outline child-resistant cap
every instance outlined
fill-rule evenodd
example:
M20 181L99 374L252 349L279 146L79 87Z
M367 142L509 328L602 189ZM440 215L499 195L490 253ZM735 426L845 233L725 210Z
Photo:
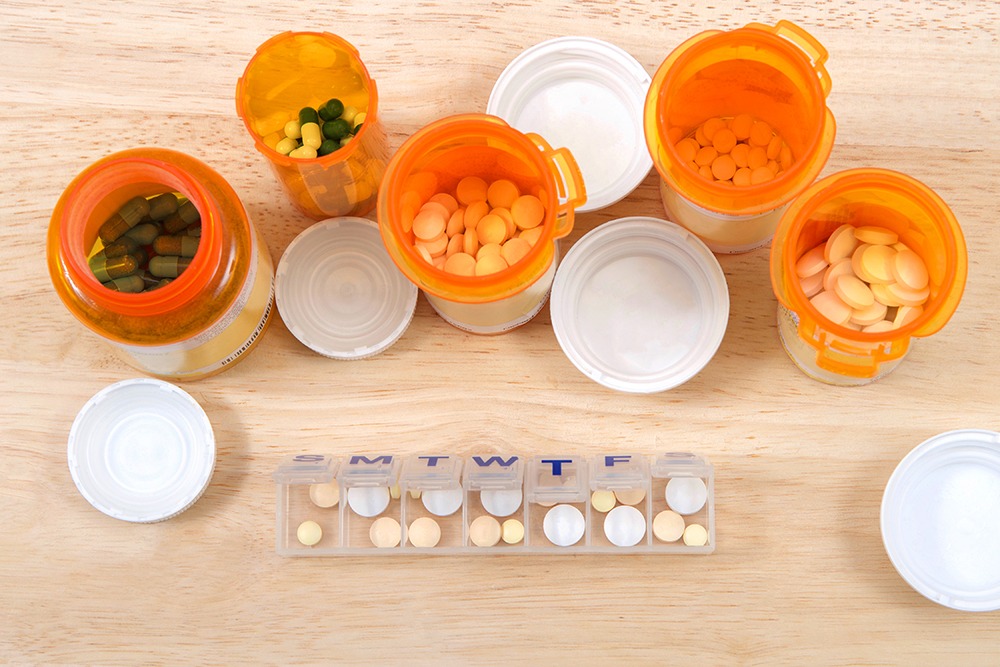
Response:
M378 354L396 342L409 325L415 309L418 289L399 272L388 255L376 224L363 218L343 217L316 223L297 236L284 252L276 272L276 303L284 323L299 341L317 353L335 359L358 359Z
M644 147L643 109L651 78L639 62L619 47L597 39L571 36L552 39L530 47L511 61L496 81L487 105L487 113L498 116L520 131L539 134L552 144L569 148L581 170L587 192L587 202L578 208L578 212L597 210L615 203L631 193L648 174L652 166L652 158Z
M881 510L881 529L884 545L891 562L905 581L920 594L939 604L961 611L991 611L1000 609L1000 433L986 430L964 429L942 433L921 443L902 459L886 484Z
M161 521L181 513L197 501L207 487L214 470L216 455L214 434L206 413L190 395L175 385L157 379L139 378L119 382L106 387L91 398L79 412L71 428L68 443L68 463L73 480L83 497L102 513L121 520L143 523Z
M607 222L583 236L567 254L559 268L553 284L550 310L554 332L565 354L581 372L606 387L631 393L652 393L673 388L692 378L706 366L721 344L729 317L729 297L725 276L715 256L697 237L675 224L657 218L631 217Z

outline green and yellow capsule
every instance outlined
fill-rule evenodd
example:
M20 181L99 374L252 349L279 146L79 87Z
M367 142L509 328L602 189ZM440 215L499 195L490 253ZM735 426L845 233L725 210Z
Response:
M98 234L101 240L106 244L114 242L126 232L138 224L149 211L149 202L143 197L134 197L128 201L100 227Z
M184 257L158 255L150 260L148 268L149 272L154 276L161 278L175 278L181 274L190 264L192 259Z
M125 255L111 258L105 257L89 262L91 269L98 281L103 283L132 274L138 269L138 264L133 256L129 255Z
M152 246L154 251L159 255L168 255L186 257L193 257L196 253L200 242L200 238L192 236L180 235L175 236L161 235L154 240Z
M142 278L137 275L129 275L101 283L108 289L115 291L127 293L136 293L141 292L145 289L145 284Z
M153 221L160 221L177 212L179 206L179 202L175 194L168 192L153 197L148 200L150 207L148 214Z

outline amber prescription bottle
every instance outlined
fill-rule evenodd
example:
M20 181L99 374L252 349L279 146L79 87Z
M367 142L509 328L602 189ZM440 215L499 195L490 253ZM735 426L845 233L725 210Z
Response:
M57 294L73 315L89 328L112 344L128 364L153 375L173 379L196 379L222 371L246 356L259 340L269 322L273 300L273 265L266 245L254 227L234 190L221 176L205 164L185 154L162 148L136 148L112 154L88 167L73 180L61 196L53 212L47 240L48 269ZM188 268L168 285L142 293L122 293L105 288L95 277L87 263L102 224L132 197L153 195L174 191L190 200L201 214L202 234L199 247Z
M818 41L797 25L781 20L773 27L755 23L732 31L705 31L680 44L663 62L655 73L646 99L644 121L647 146L661 178L660 193L668 218L696 234L716 253L740 253L768 244L786 205L809 186L820 174L831 152L835 134L835 119L825 104L832 85L824 65L828 53ZM679 155L674 137L687 135L709 118L731 118L745 113L765 122L790 146L793 164L779 176L766 182L739 187L710 180L692 170Z
M499 118L485 114L464 114L441 119L424 127L406 141L390 161L379 196L378 219L383 241L391 258L404 275L424 292L430 304L444 320L456 327L477 334L500 334L530 321L546 303L558 261L558 240L572 231L575 208L586 201L586 191L578 166L567 148L552 149L540 135L521 133ZM517 184L521 192L536 193L546 207L541 236L523 260L493 275L469 277L451 274L430 265L415 250L412 231L403 228L403 198L414 178L429 177L434 183L433 192L451 191L464 176L477 176L490 181L507 178Z
M273 172L294 206L305 215L315 220L344 216L363 216L375 208L378 190L389 156L385 132L381 121L377 88L354 46L334 34L309 32L286 32L273 37L258 47L236 86L236 108L258 150L267 160ZM336 151L311 159L293 158L274 150L286 122L296 117L301 107L318 108L332 98L365 112L366 118L354 138Z

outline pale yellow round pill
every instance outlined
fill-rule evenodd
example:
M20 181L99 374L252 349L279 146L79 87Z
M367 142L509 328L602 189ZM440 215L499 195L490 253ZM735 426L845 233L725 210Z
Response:
M524 528L522 523L516 519L508 519L503 522L502 527L502 538L505 543L510 544L516 544L521 542L524 537Z
M609 490L597 490L592 493L591 499L591 503L594 509L599 512L605 513L613 509L616 503L616 497L614 492Z
M663 542L674 542L681 538L685 529L685 523L683 517L679 514L670 510L665 510L658 513L653 520L653 533L656 538Z
M875 245L892 245L898 241L898 235L890 230L881 227L873 226L862 226L855 229L855 236L860 242Z
M699 524L690 524L684 529L683 536L683 541L686 546L704 546L708 541L708 533L706 529Z
M929 276L926 266L920 256L908 249L904 249L897 252L893 259L892 268L893 275L898 283L912 290L920 290L928 286Z
M644 488L637 488L633 489L623 489L615 490L614 494L618 501L623 504L632 506L636 505L644 500L646 496L646 492Z
M369 530L369 537L374 546L381 548L390 548L398 546L401 540L401 528L400 524L396 519L387 516L376 519L372 524Z
M429 517L421 517L411 522L408 528L408 540L412 546L422 548L430 548L436 546L440 540L441 536L441 530L439 524L433 519Z
M322 538L322 529L319 524L314 521L308 520L303 522L298 526L296 534L298 541L305 546L315 546Z
M865 249L859 262L863 268L864 277L859 273L859 277L863 277L869 283L887 284L895 282L892 271L892 264L897 251L889 245L869 245Z
M500 522L491 516L487 515L476 517L469 526L469 537L473 544L480 547L491 547L496 545L500 540L502 536L502 528Z
M396 484L389 487L390 495L391 499L399 499L401 496L401 491L399 486L400 485Z
M311 501L320 508L328 508L336 506L339 502L339 484L335 481L319 484L312 484L309 488L309 496Z

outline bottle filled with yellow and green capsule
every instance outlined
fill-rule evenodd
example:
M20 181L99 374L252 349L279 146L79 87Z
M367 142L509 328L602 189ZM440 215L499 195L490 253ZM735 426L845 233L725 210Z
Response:
M266 244L249 219L236 193L216 171L190 156L168 149L140 148L113 154L88 167L69 184L53 211L47 242L48 267L57 294L75 317L114 346L128 364L156 376L180 380L209 376L233 365L254 348L269 323L273 300L273 266Z

